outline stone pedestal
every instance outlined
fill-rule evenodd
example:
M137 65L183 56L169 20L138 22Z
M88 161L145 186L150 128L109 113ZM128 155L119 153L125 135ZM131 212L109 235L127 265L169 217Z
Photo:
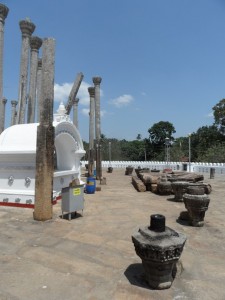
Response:
M189 182L181 181L176 181L171 183L172 189L172 190L174 193L174 198L172 200L176 202L183 202L183 195L186 193L187 189L187 188L190 184Z
M178 233L170 228L165 226L165 217L161 215L156 214L151 216L151 223L149 227L140 228L139 231L132 236L132 240L134 244L136 253L142 260L143 267L145 272L146 279L150 287L154 289L166 289L171 286L175 276L176 264L179 259L186 241L186 236L180 233Z
M183 195L183 200L186 208L188 212L188 218L190 225L197 227L201 227L204 226L204 221L205 213L208 208L208 207L210 200L208 196L209 195L204 194L204 187L198 186L196 186L192 185L194 186L189 186L187 189L187 193Z
M131 166L127 166L129 167L126 167L125 175L132 175L133 169L135 169Z
M113 171L113 167L108 167L108 173L112 173Z
M215 168L210 168L210 179L214 179L215 177Z
M159 180L157 187L158 193L161 195L170 195L172 191L172 189L171 182L167 180L167 176L166 175L162 175L160 179Z

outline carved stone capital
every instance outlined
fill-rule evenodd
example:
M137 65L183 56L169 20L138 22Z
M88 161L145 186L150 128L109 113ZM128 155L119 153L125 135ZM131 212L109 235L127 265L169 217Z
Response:
M2 98L2 103L5 105L7 103L7 99L6 98Z
M94 98L95 96L95 88L93 87L89 87L88 90L90 97Z
M100 84L102 80L102 78L100 77L93 77L92 79L95 86L97 85L101 85Z
M12 107L16 107L16 106L18 103L19 102L15 100L11 100L11 103Z
M36 36L31 36L30 41L30 46L32 51L38 51L39 49L42 45L42 39Z
M30 37L34 31L36 26L28 19L24 20L21 20L19 23L20 29L22 33L22 36L26 36Z
M9 10L9 8L3 4L0 4L0 19L4 24L4 21L8 14Z

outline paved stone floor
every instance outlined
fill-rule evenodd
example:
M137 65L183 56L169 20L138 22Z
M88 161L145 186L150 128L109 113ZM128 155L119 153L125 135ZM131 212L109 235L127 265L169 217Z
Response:
M204 228L197 228L180 224L177 220L180 212L184 210L184 204L168 201L168 196L158 196L150 192L138 193L131 184L131 176L125 176L125 170L114 170L110 175L103 169L103 174L107 179L107 185L101 185L101 191L91 194L85 194L85 207L83 217L79 214L70 221L61 218L61 202L54 206L54 217L51 221L43 222L34 221L31 209L0 207L0 300L28 300L44 299L53 300L88 299L92 300L99 299L159 299L221 300L225 300L225 225L225 176L218 176L210 180L207 173L204 182L211 183L213 191L210 195L209 209L206 213ZM180 260L179 271L170 289L160 291L149 289L144 280L143 271L140 259L136 254L131 239L131 234L140 227L148 224L150 215L156 213L164 214L166 218L166 225L178 231L186 234L187 240Z

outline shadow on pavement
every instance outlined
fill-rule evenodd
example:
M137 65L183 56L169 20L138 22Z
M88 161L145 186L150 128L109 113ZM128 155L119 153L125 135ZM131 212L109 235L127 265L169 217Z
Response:
M143 267L141 263L135 263L137 264L132 264L128 266L124 273L124 274L131 284L136 286L148 289L152 290L151 289L147 283L145 278L144 271Z

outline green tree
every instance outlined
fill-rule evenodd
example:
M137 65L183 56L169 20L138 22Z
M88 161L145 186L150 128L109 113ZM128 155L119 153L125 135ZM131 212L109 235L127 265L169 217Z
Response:
M225 125L225 100L224 98L218 102L212 109L213 109L214 121L215 125L217 125L222 133L224 133Z
M172 123L171 123L167 121L161 121L157 123L156 123L150 128L148 129L150 141L154 144L158 144L162 145L165 143L165 139L168 138L172 141L174 140L174 137L172 136L176 131Z
M225 146L225 142L222 142L224 143L212 145L210 148L206 149L206 151L198 156L198 161L203 162L209 162L224 163L225 161L225 151L224 153Z
M167 121L161 121L157 123L156 123L150 128L148 129L150 145L149 151L151 151L151 159L156 160L164 160L165 156L165 141L168 137L171 143L175 140L174 139L173 135L176 131L172 123L171 123Z
M137 161L141 161L145 160L145 145L144 141L140 140L127 141L123 140L121 144L121 146L122 156L126 158L126 160Z
M188 141L188 137L180 137L175 140L174 141L171 146L170 151L170 160L176 162L181 161L186 157L188 157L189 153L188 154L189 148Z
M202 157L205 155L209 148L213 147L211 146L220 145L222 141L223 143L224 137L218 129L216 125L212 125L210 126L203 126L199 128L196 132L191 134L191 155L192 161L201 161Z
M136 138L137 140L141 140L142 138L141 134L139 133Z

